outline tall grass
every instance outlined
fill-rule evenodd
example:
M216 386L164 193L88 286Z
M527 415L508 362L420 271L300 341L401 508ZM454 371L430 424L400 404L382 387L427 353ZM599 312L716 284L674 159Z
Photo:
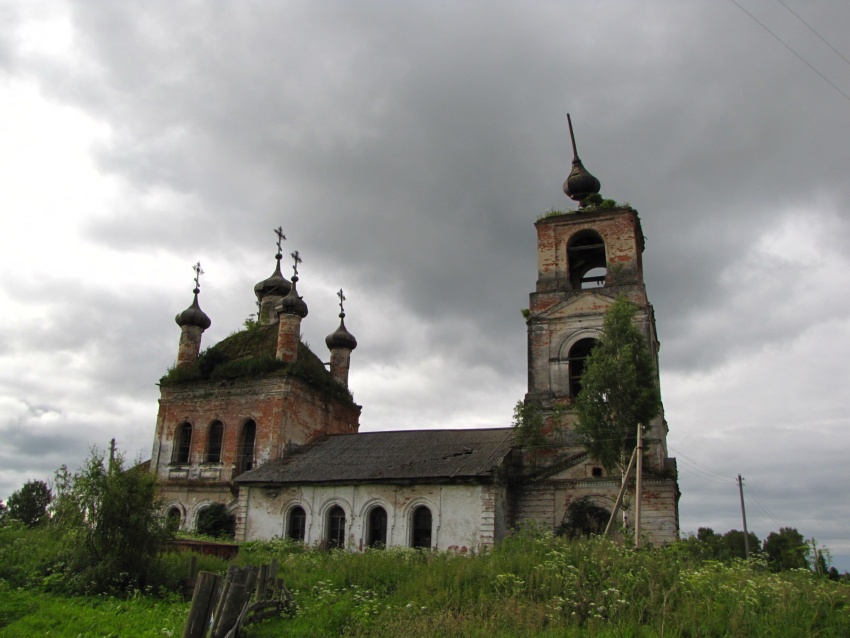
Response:
M250 628L251 638L279 636L340 636L470 637L547 636L687 637L708 636L850 636L850 586L803 570L773 573L760 560L720 562L706 560L698 543L684 541L668 547L633 549L600 538L573 541L533 532L518 532L496 548L467 555L396 548L352 554L339 550L321 552L284 540L242 543L237 563L261 565L275 558L297 604L293 614ZM50 562L40 535L17 532L15 538L0 535L0 551L0 621L0 636L90 636L178 635L189 606L164 590L188 572L188 554L163 555L159 588L123 599L104 597L72 598L44 592L50 582L42 570ZM200 569L223 572L228 564L218 559L201 559ZM24 559L15 551L31 550Z
M275 555L299 606L295 615L253 629L251 637L288 636L559 636L584 635L643 636L850 636L850 587L817 576L806 570L771 574L761 561L721 563L699 559L699 549L683 543L667 547L636 550L602 539L571 541L540 534L517 534L492 551L469 556L395 549L353 555L342 552L306 552L283 541L243 546L240 561L261 563Z

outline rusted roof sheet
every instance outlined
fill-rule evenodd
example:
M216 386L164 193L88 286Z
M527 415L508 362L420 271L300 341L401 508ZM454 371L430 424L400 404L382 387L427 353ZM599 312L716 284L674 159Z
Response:
M487 479L509 452L513 442L513 431L509 428L492 429L442 430L424 430L373 432L344 435L333 435L239 476L235 482L242 484L276 484L416 480Z

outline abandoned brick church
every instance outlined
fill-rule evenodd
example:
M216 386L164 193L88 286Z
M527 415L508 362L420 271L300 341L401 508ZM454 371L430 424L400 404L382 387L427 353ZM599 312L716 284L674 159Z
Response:
M531 448L517 445L514 428L358 432L361 409L348 390L349 366L357 341L346 328L340 290L340 324L325 340L330 353L329 369L300 339L300 326L309 310L297 290L297 252L291 280L281 274L280 228L275 273L255 286L259 309L256 325L230 336L200 354L201 336L212 323L199 306L197 280L193 304L175 318L181 330L176 366L163 378L151 464L161 483L166 515L183 529L194 529L200 511L214 503L224 504L235 517L237 541L281 537L356 550L371 546L417 546L462 552L492 545L526 519L554 531L580 501L612 511L622 478L608 475L578 444L574 431L573 401L579 391L584 359L600 335L604 312L622 294L639 308L636 319L656 366L658 348L653 311L645 291L642 263L644 240L638 215L632 207L591 205L600 183L584 169L576 154L564 191L580 203L577 210L548 215L536 221L538 276L527 315L528 347L528 392L525 399L542 407L545 441ZM678 486L675 460L668 457L666 441L667 425L662 412L649 426L644 443L642 530L652 543L674 541L678 535Z

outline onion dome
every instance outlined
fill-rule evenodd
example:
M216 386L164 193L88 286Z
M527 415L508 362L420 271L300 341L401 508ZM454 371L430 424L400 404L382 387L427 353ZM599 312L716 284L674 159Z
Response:
M201 309L198 302L198 298L199 288L194 288L194 299L191 305L185 310L178 314L175 318L176 323L181 327L188 326L195 326L205 330L211 326L211 320Z
M339 316L341 320L338 329L334 332L326 337L325 341L327 346L330 350L343 349L354 350L357 346L357 342L354 336L347 331L344 322L345 313L341 312Z
M599 193L601 185L598 179L586 170L578 156L570 116L567 114L568 123L574 156L572 163L572 168L563 186L563 189L566 195L580 204L589 196Z
M284 297L289 293L292 286L289 280L283 277L280 268L280 261L282 256L279 251L276 255L277 264L274 272L270 277L258 283L253 287L258 300L261 301L265 296L274 295Z
M298 279L297 275L293 275L291 283L291 288L288 293L283 299L278 307L279 313L282 314L296 315L303 319L308 313L308 309L306 304L297 292L296 286Z

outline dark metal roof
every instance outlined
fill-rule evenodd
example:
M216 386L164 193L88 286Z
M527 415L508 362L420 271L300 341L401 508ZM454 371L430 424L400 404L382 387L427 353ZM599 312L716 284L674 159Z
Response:
M272 461L237 478L237 483L274 484L345 482L384 482L403 480L484 479L492 476L492 471L501 463L513 445L513 431L509 428L490 429L388 431L329 436L322 440L294 451L279 460Z

